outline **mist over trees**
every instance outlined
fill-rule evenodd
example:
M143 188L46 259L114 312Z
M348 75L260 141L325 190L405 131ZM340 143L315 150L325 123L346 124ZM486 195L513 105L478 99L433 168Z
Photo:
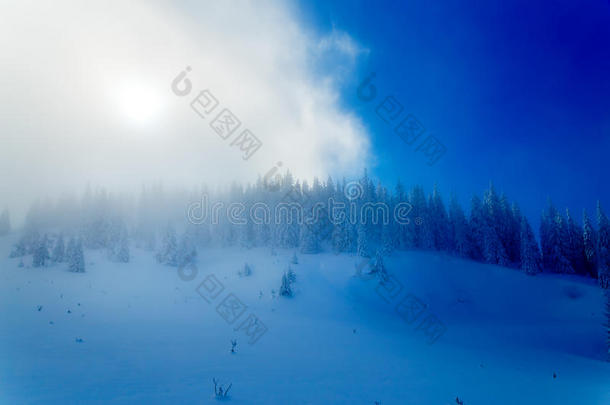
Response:
M373 257L381 250L388 254L395 250L434 250L477 261L522 269L527 274L546 272L597 277L601 286L608 289L610 282L610 224L599 202L594 223L584 211L581 224L569 211L561 213L550 201L542 213L538 242L528 220L522 215L518 206L491 184L482 196L474 195L467 213L453 194L449 199L447 208L441 192L435 185L428 195L419 184L408 190L399 181L393 189L374 183L366 171L358 181L335 181L329 177L324 183L315 178L311 185L294 179L289 172L275 178L272 184L260 177L256 183L244 186L236 184L213 190L204 185L191 190L166 190L160 185L143 187L138 197L108 193L103 189L87 189L81 197L64 196L56 202L34 203L26 218L22 238L15 244L11 257L33 254L37 265L43 266L48 262L76 261L63 246L65 234L76 248L105 249L109 258L118 262L129 262L131 245L151 251L160 263L170 266L183 266L196 261L197 249L216 246L238 246L249 248L264 246L297 249L305 255L327 251ZM11 228L6 210L0 217L0 231Z

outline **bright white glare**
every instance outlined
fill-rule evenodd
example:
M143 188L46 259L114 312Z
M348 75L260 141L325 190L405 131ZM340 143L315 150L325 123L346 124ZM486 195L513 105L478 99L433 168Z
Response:
M140 126L150 125L156 121L162 112L162 99L154 87L145 83L135 82L127 82L120 85L116 92L115 99L122 115L128 120L129 124Z

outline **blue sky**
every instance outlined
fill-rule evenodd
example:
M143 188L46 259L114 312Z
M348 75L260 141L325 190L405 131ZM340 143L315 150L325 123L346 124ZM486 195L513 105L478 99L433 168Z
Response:
M347 33L370 52L360 63L357 74L345 82L343 89L344 105L362 118L373 137L372 142L377 161L369 164L374 175L389 182L400 176L406 183L422 183L429 188L436 180L446 195L454 189L466 204L473 192L481 192L491 180L512 199L520 203L526 214L536 221L549 196L560 207L570 207L580 219L582 207L592 211L597 198L610 210L610 192L606 181L610 168L607 157L610 149L610 4L606 1L496 1L384 2L339 0L304 2L299 6L305 19L322 32L337 29ZM376 104L391 94L413 115L448 148L444 157L433 167L428 166L423 155L405 144L375 113ZM376 72L375 84L380 94L368 105L356 97L356 86L371 72Z

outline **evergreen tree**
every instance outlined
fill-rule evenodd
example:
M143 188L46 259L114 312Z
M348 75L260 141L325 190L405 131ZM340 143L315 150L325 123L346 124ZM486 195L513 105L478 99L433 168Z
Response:
M320 252L320 247L318 237L314 233L311 228L313 225L309 224L305 224L301 226L301 247L300 252L306 254L315 254Z
M598 200L597 207L598 229L597 245L598 259L598 278L601 288L610 289L610 225L608 219L602 210L600 202Z
M81 273L85 272L85 262L83 248L83 243L79 238L77 241L71 240L69 243L69 249L68 247L69 254L67 258L68 261L69 271L74 272Z
M193 237L189 232L185 232L180 239L180 243L176 249L175 257L176 265L184 267L188 265L194 264L197 256L197 250L193 241ZM171 258L166 264L171 264ZM169 257L173 256L170 252Z
M531 228L526 218L522 216L521 221L520 249L521 269L527 274L533 275L541 272L541 256L539 248Z
M401 250L406 250L412 248L410 234L411 234L410 227L414 226L413 219L409 223L401 224L396 224L396 233L397 231L396 240L396 247ZM406 193L404 187L399 180L395 189L395 198L394 196L395 205L408 202ZM410 218L416 218L411 210Z
M437 250L448 250L449 246L449 225L447 213L436 184L433 189L433 192L429 202L429 212L430 226L434 248Z
M507 211L506 207L502 210L502 203L494 188L492 183L485 193L483 215L483 254L485 262L492 264L506 265L510 262L502 239L506 239L508 220L503 216Z
M608 291L605 291L606 303L606 313L607 321L606 325L607 331L607 360L610 361L610 290L606 290Z
M14 246L9 256L9 258L13 258L22 257L26 255L27 253L27 240L25 236L20 238Z
M552 254L553 248L553 244L557 242L557 237L552 236L557 233L555 229L556 225L555 218L559 215L549 198L548 208L542 213L540 225L540 238L541 252L543 260L543 268L552 272L555 265ZM554 237L555 241L551 241Z
M421 186L414 186L409 195L409 203L412 205L411 216L414 220L409 224L408 231L408 244L410 248L421 249L430 249L434 247L434 243L430 226L430 220L428 210L428 205L424 191Z
M370 274L376 274L382 282L387 280L388 275L383 261L383 257L380 251L377 250L374 258L371 262L370 270Z
M583 210L583 244L585 260L584 266L588 274L597 279L597 243L596 234L587 215L586 210Z
M289 297L293 297L294 293L292 286L296 279L294 272L289 268L288 271L283 273L279 294L282 296Z
M121 235L118 246L118 249L115 255L116 261L123 263L128 263L130 260L130 255L129 240L127 230L122 230Z
M165 234L162 241L160 249L156 256L158 262L164 264L172 266L178 266L177 248L177 244L176 235L174 228L169 224L166 229Z
M56 263L60 263L64 262L65 258L65 249L63 235L60 234L55 244L51 260Z
M370 257L370 253L369 240L364 224L360 222L357 228L358 229L357 234L357 255L361 257Z
M3 236L8 234L11 230L10 217L8 209L4 209L0 215L0 236Z
M489 224L485 223L483 229L483 256L486 263L497 264L503 266L508 266L509 261L503 246L494 228Z
M33 262L32 260L33 267L41 267L45 266L50 257L48 249L48 240L46 234L44 237L39 239L36 245L33 255Z
M543 214L541 221L541 243L544 269L556 273L573 273L574 271L570 262L566 257L568 250L569 239L566 225L562 217L549 200L549 207Z
M509 258L509 260L513 263L521 264L520 254L521 248L521 227L522 215L518 205L513 202L510 212L506 214L509 220L508 229L508 236L506 242L506 247Z
M572 267L577 274L586 274L584 245L583 234L583 230L572 218L568 209L566 209L567 250L565 256L569 260Z
M468 240L468 244L471 248L470 253L470 258L474 260L484 260L484 233L486 226L486 220L484 215L482 203L480 199L477 195L474 195L471 200L471 205L469 225L467 238Z
M469 242L468 235L469 232L468 225L464 212L458 202L455 194L452 194L450 201L449 216L449 239L450 251L461 257L468 257L470 254L472 249Z

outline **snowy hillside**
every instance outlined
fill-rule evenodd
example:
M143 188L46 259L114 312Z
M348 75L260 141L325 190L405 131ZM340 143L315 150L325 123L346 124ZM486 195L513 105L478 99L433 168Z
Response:
M279 249L274 257L268 248L199 250L196 278L188 280L189 270L179 276L175 268L158 264L150 251L131 248L131 263L111 263L102 251L85 250L86 273L70 273L64 264L34 269L26 259L21 269L18 260L6 258L17 237L13 234L0 240L0 404L111 403L126 404L215 403L213 378L225 387L232 383L227 400L235 404L455 404L458 396L465 405L540 404L610 404L610 363L604 362L603 299L595 280L571 276L528 276L515 270L424 252L397 252L384 260L392 284L379 285L377 278L356 277L357 257L346 254L297 255L298 264L290 264L294 250ZM296 275L293 297L279 296L282 275L289 265ZM415 320L399 309L401 302L426 304ZM438 338L421 321L434 315L445 332ZM249 338L246 320L259 318L259 333ZM251 266L252 275L240 275L246 262ZM236 297L234 312L222 307ZM237 340L235 353L231 353L231 340Z

